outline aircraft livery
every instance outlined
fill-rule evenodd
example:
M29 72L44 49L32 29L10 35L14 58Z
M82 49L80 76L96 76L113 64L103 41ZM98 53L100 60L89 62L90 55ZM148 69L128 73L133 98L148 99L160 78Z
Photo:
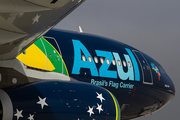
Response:
M71 33L55 30L51 30L23 52L16 58L18 59L29 67L37 68L38 69L48 71L52 71L65 74L65 75L70 76L72 81L76 80L90 83L90 84L105 88L113 94L117 100L120 107L119 114L121 114L121 119L130 119L146 115L155 111L167 104L170 99L172 99L174 90L174 86L172 82L159 63L158 63L150 57L136 49L122 43L105 38L101 37L88 35L84 34L83 35L75 32L69 32ZM90 105L85 112L89 113L90 117L93 117L93 112L95 111L95 107L92 109ZM33 49L40 52L27 53L29 51L33 51ZM37 61L34 65L33 59ZM156 93L155 97L150 95ZM35 57L30 57L32 53ZM41 63L42 59L46 63ZM44 57L39 58L39 56L45 56ZM97 108L100 104L98 102ZM142 102L147 101L149 102Z

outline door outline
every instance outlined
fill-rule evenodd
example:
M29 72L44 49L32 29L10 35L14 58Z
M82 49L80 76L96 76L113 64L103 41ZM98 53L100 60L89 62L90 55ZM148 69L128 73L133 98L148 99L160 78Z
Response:
M141 67L141 70L143 78L143 84L146 84L153 85L153 78L151 68L148 63L144 56L142 55L140 51L134 50L132 50L136 57ZM151 82L145 82L144 79L145 79L144 76L143 68L140 60L139 61L139 57L136 55L136 51L138 53L143 57L149 68L151 78Z
M62 73L64 74L63 61L62 53L58 43L55 38L51 37L43 36L47 42L49 40L46 40L46 38L49 39L54 40L54 41L56 44L58 48L58 50L56 49L59 53L61 55L62 63ZM53 44L52 46L54 47Z

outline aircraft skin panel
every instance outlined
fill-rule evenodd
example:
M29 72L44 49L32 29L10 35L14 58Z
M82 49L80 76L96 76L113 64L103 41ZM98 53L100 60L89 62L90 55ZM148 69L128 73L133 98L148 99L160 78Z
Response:
M30 46L23 52L19 55L18 54L17 59L24 63L25 64L30 67L36 68L44 70L56 72L65 74L65 75L69 76L69 74L66 66L64 61L59 53L45 38L41 37L34 43Z

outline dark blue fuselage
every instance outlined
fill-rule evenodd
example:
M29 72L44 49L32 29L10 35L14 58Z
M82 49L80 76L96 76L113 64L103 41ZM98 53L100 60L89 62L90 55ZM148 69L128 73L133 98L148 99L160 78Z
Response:
M77 80L90 83L99 86L103 87L107 89L112 92L117 99L119 103L121 110L121 119L130 119L143 116L151 113L163 107L173 98L175 93L175 89L173 83L163 69L160 64L153 59L142 52L134 48L120 42L105 38L104 37L94 36L87 34L74 32L60 31L54 29L45 34L44 37L57 49L61 53L68 70L69 76Z

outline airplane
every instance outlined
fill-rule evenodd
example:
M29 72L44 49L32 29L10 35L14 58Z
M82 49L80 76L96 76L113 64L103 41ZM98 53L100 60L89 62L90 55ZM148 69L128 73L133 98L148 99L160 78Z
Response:
M81 4L85 0L44 0L4 0L0 2L0 35L0 97L0 120L37 120L44 120L48 119L55 120L59 119L68 120L114 120L124 120L135 119L152 113L162 108L170 102L175 95L175 88L172 81L159 63L144 53L128 45L111 39L89 34L71 31L52 29L56 24Z

